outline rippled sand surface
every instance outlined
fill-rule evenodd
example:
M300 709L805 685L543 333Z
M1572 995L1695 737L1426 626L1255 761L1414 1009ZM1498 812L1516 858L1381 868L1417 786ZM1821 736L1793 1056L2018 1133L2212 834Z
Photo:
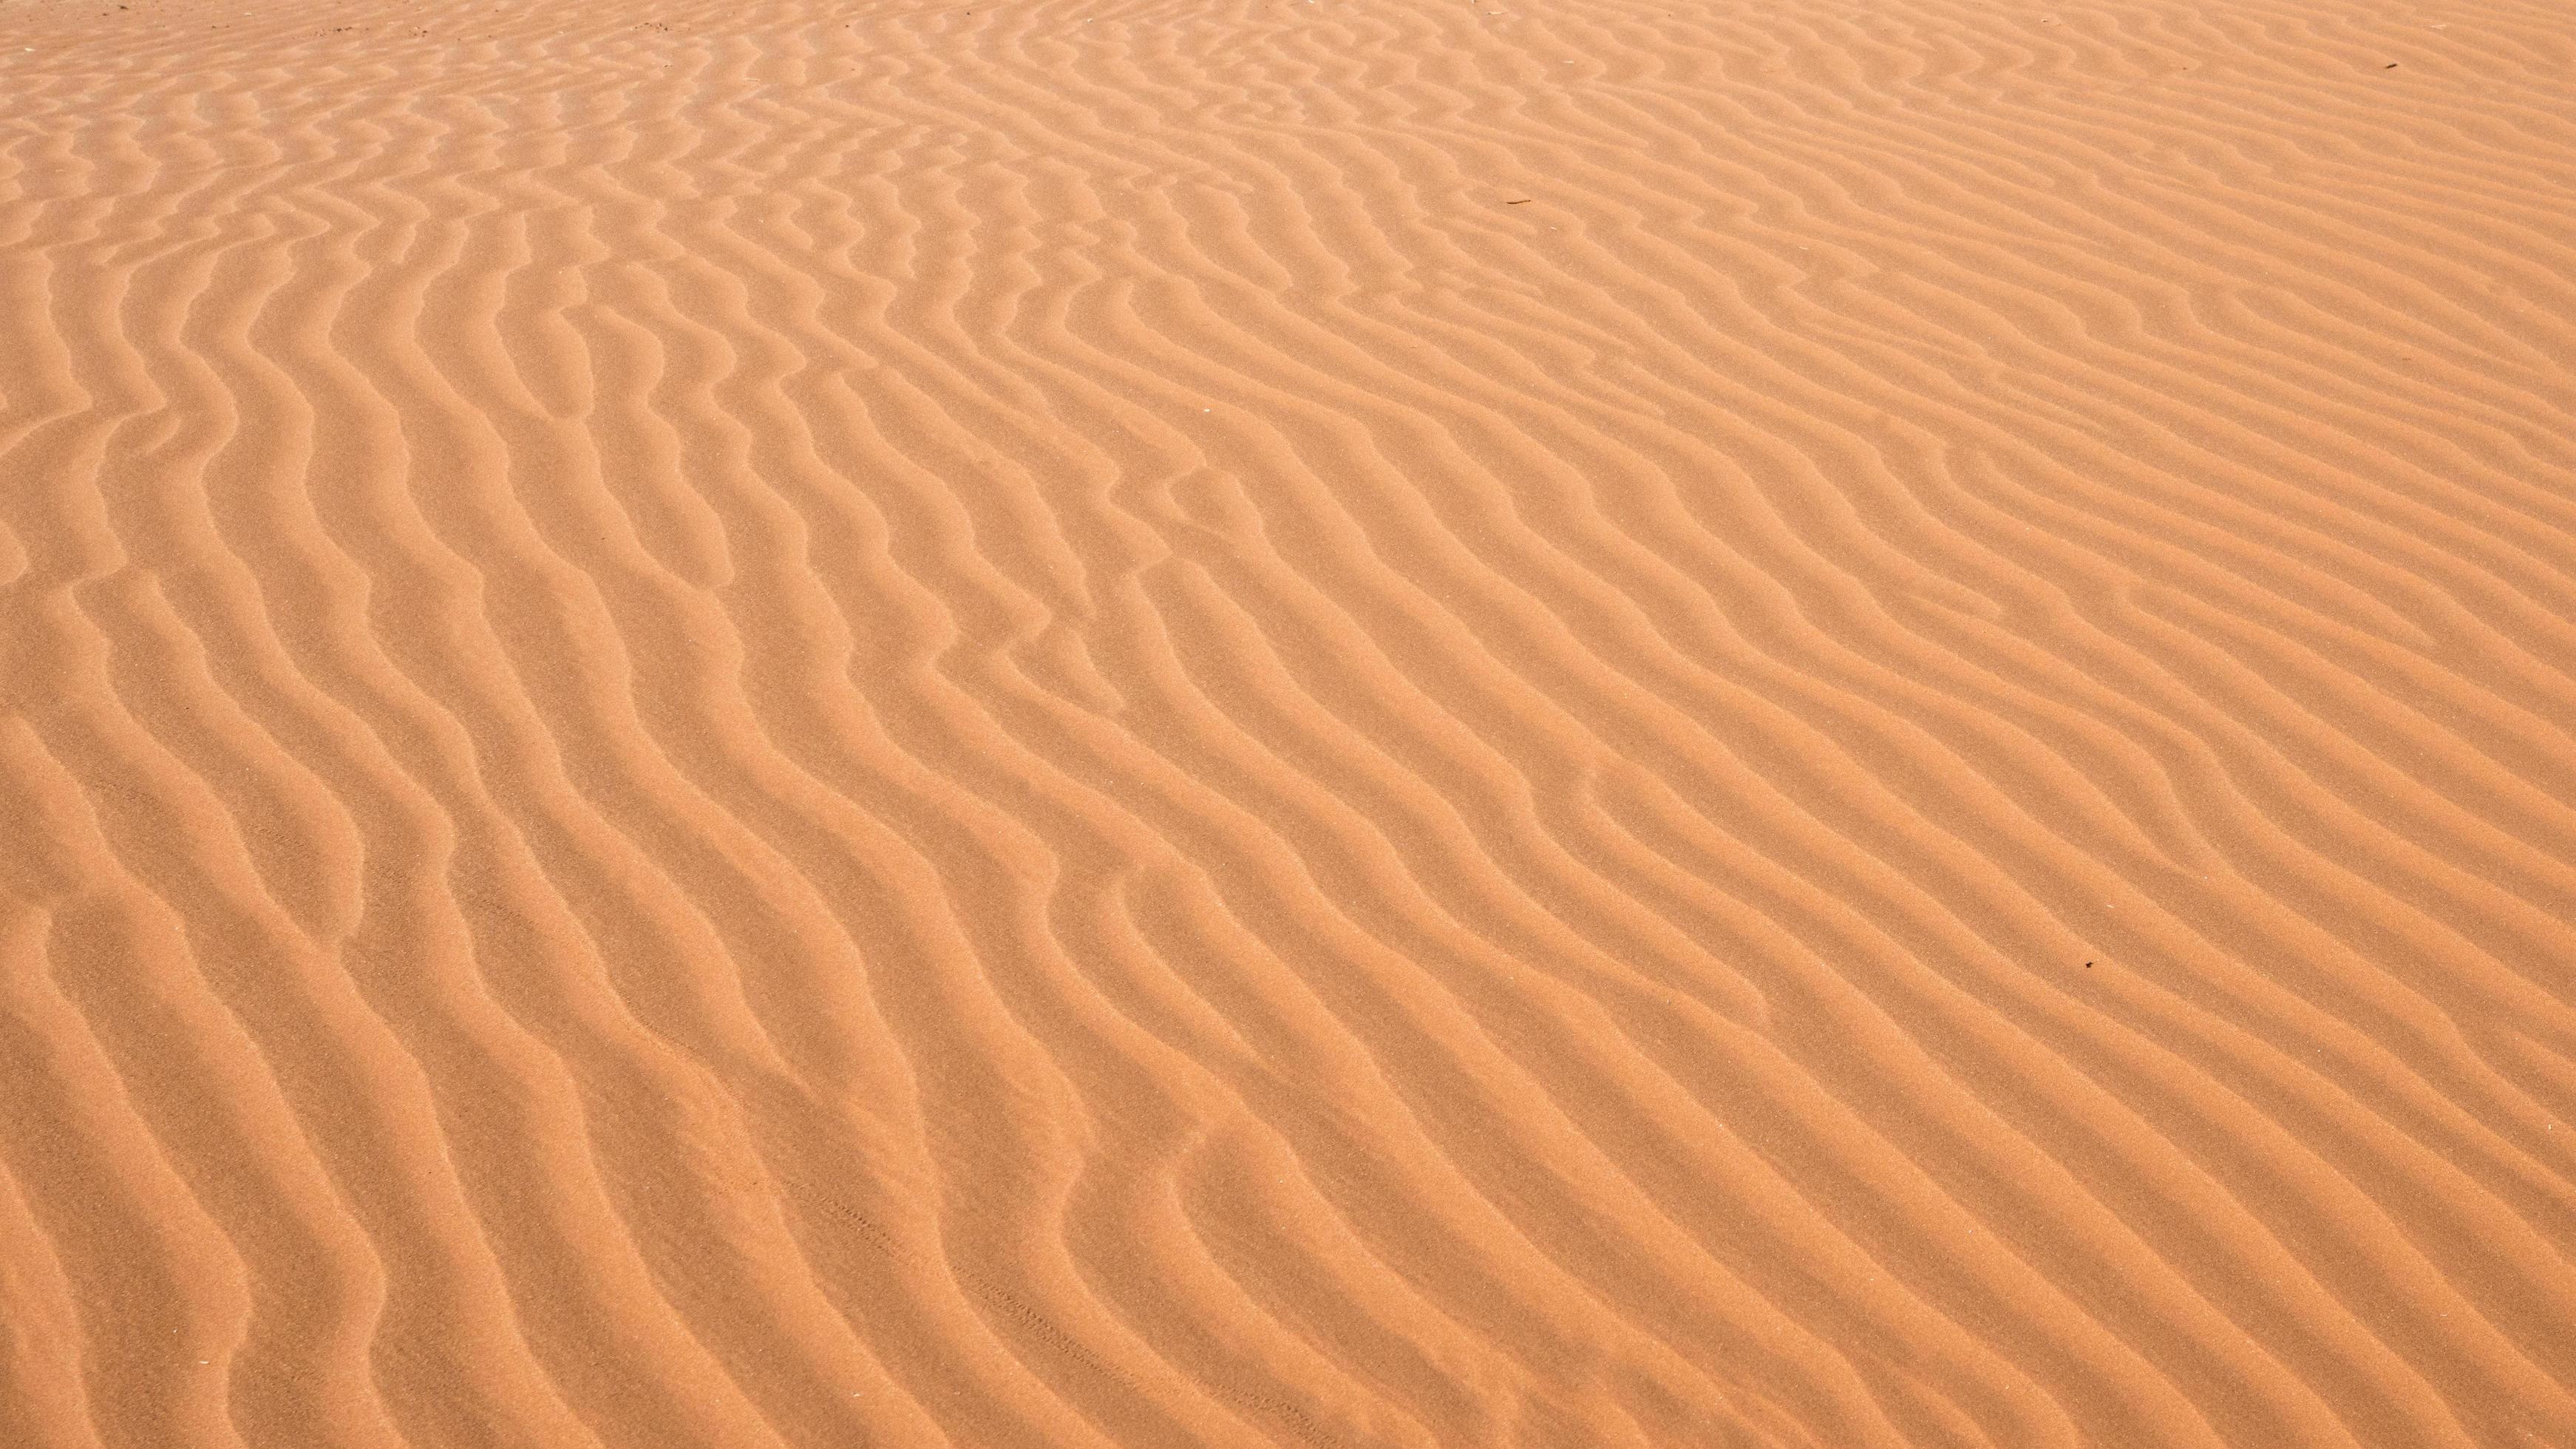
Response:
M0 1444L28 1449L1024 1446L2576 1446L2576 29L2564 4L2490 0L560 0L0 0Z

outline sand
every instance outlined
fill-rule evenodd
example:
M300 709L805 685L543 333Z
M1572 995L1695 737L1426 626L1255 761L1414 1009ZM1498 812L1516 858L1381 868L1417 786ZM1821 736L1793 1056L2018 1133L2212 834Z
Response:
M320 1446L2327 1446L2576 1445L2576 36L2564 4L2497 0L559 0L0 0L0 1444L16 1449Z

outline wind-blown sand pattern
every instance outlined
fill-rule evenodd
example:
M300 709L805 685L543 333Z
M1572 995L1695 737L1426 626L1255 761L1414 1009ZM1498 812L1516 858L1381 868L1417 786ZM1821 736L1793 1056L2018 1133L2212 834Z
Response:
M0 39L0 1444L15 1446L1647 1446L2576 1444L2576 32L2561 3L2103 0L971 0L961 3L6 0Z

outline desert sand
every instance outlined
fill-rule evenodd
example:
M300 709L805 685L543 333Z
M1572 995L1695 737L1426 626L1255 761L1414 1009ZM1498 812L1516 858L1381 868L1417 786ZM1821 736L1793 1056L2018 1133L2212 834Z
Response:
M875 1446L2576 1446L2576 23L2559 0L484 0L0 0L0 1444L10 1449Z

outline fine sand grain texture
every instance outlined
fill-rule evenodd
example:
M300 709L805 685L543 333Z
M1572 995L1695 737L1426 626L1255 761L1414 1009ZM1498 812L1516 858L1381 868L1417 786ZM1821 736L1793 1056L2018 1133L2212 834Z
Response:
M2576 19L2544 0L0 0L0 1449L1731 1446L2576 1446Z

